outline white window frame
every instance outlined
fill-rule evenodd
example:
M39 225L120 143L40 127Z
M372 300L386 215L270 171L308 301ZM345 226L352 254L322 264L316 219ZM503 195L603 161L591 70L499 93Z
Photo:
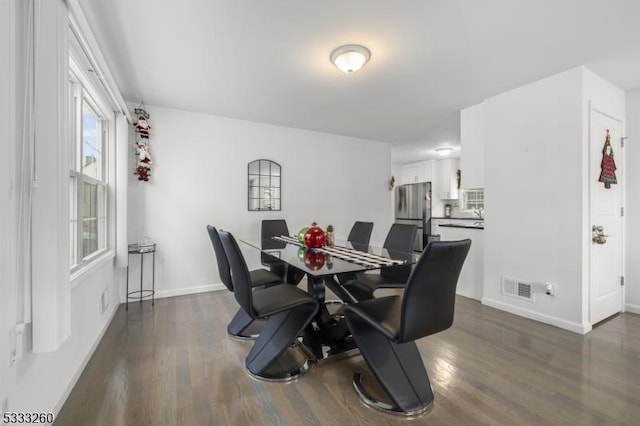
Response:
M70 89L69 94L69 119L70 153L71 157L69 173L70 207L69 215L70 241L71 246L69 255L72 278L85 272L101 261L108 254L113 252L113 225L114 221L112 217L114 210L111 205L112 200L111 155L113 138L109 131L114 128L114 116L84 69L77 64L82 60L76 60L70 51L69 66ZM101 127L101 175L99 179L82 174L82 151L83 147L82 132L82 109L85 102L100 119ZM83 243L83 225L84 191L85 183L96 185L100 194L96 213L98 240L98 249L84 256ZM75 224L75 232L71 231Z
M460 210L464 212L474 212L480 208L484 209L484 189L463 189L460 199ZM478 207L474 202L474 206L469 206L470 203L469 198L469 194L482 194L482 206Z

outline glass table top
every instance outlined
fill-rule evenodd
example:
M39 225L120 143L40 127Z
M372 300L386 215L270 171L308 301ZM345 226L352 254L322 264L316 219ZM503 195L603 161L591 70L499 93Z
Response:
M263 239L265 240L241 238L240 241L250 247L261 251L261 259L263 263L282 261L312 276L321 276L378 269L388 266L409 266L417 260L417 255L411 253L391 251L381 247L360 245L346 241L336 240L335 247L324 247L317 249L310 249L300 245L294 237L283 237L291 241L289 242L274 238Z

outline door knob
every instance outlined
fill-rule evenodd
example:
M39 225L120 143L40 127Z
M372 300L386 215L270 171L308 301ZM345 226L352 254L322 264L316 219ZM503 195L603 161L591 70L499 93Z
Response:
M601 226L592 225L592 241L598 244L605 244L609 235L605 235L604 232L604 228Z

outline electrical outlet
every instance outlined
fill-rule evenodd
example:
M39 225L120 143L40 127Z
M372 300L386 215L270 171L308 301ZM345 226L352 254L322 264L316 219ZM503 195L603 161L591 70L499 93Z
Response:
M546 295L549 296L555 297L556 293L555 284L550 282L546 282L540 281L542 282L536 282L532 284L536 293L541 293Z
M550 283L546 283L545 289L545 293L550 296L555 296L555 287L554 285Z
M15 332L15 345L13 350L11 354L11 364L13 364L22 358L24 347L24 339L25 323L17 323L14 330Z
M108 290L108 288L104 290L101 295L101 313L104 313L107 309L109 305Z

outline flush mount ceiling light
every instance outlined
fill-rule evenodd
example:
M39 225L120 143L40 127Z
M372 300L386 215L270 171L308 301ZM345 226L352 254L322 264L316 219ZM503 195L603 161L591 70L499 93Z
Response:
M436 151L439 155L443 156L448 154L454 149L451 147L440 147L442 148L437 148Z
M335 49L331 54L330 57L331 62L339 69L345 73L349 74L357 71L370 59L371 53L366 47L359 45L345 45Z

